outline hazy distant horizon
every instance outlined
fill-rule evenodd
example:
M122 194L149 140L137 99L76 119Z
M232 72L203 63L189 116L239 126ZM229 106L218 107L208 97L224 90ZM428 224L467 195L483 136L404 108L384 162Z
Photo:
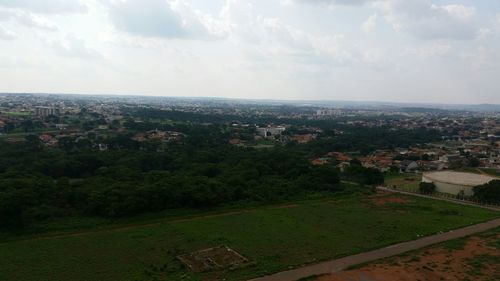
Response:
M277 0L262 1L240 0L29 0L0 0L0 92L36 92L90 94L115 93L121 95L135 95L143 93L149 97L159 92L163 96L235 98L245 99L377 101L402 103L459 104L500 104L500 2L488 0Z
M240 98L208 96L174 96L158 95L136 94L91 94L69 93L44 93L22 92L0 92L0 95L42 95L46 96L55 95L78 97L78 96L87 97L101 97L124 98L139 98L143 97L148 98L159 98L185 100L215 100L219 101L248 102L263 103L261 104L272 103L295 104L305 105L309 103L313 106L317 107L326 106L324 107L340 106L344 106L348 105L355 106L383 106L406 107L410 108L412 107L435 108L449 108L454 109L464 107L462 108L475 107L493 107L498 111L500 111L500 103L434 103L412 102L403 102L376 100L324 100L288 99Z

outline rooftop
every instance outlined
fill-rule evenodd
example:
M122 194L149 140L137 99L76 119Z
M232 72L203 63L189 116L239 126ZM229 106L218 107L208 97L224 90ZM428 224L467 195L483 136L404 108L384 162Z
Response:
M443 171L436 172L424 173L423 177L424 176L429 179L435 181L465 186L476 186L480 185L485 184L493 180L498 179L494 177L485 175L469 173L463 172Z

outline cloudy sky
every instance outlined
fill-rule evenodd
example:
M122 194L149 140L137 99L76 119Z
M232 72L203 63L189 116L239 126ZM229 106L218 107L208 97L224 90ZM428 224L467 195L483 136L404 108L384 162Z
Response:
M93 94L134 94L176 96L204 96L277 99L376 100L383 101L466 103L500 103L500 1L494 0L209 0L0 0L0 92L47 92Z

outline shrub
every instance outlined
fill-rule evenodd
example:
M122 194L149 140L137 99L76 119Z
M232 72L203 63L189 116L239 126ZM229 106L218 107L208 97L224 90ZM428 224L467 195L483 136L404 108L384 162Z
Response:
M434 183L421 182L419 185L419 192L423 194L427 194L434 193L436 189L436 187Z

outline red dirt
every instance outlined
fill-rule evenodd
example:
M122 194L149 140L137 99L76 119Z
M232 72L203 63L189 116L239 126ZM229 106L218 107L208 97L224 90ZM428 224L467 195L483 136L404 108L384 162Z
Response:
M412 202L408 199L400 196L400 195L393 193L381 191L378 191L377 194L373 195L369 197L370 202L380 207L385 205L388 203L395 203L406 204Z
M498 280L500 276L500 264L497 260L500 259L500 252L497 248L493 247L491 243L497 243L500 239L500 233L497 233L491 237L485 238L475 236L467 239L466 243L463 249L457 250L449 250L440 246L421 251L413 255L391 258L365 266L359 269L335 273L321 277L316 281L402 281L425 280L430 281L453 280L472 280L477 281ZM480 262L481 268L475 268L471 263L473 259L485 255L497 259L490 262L484 261Z

